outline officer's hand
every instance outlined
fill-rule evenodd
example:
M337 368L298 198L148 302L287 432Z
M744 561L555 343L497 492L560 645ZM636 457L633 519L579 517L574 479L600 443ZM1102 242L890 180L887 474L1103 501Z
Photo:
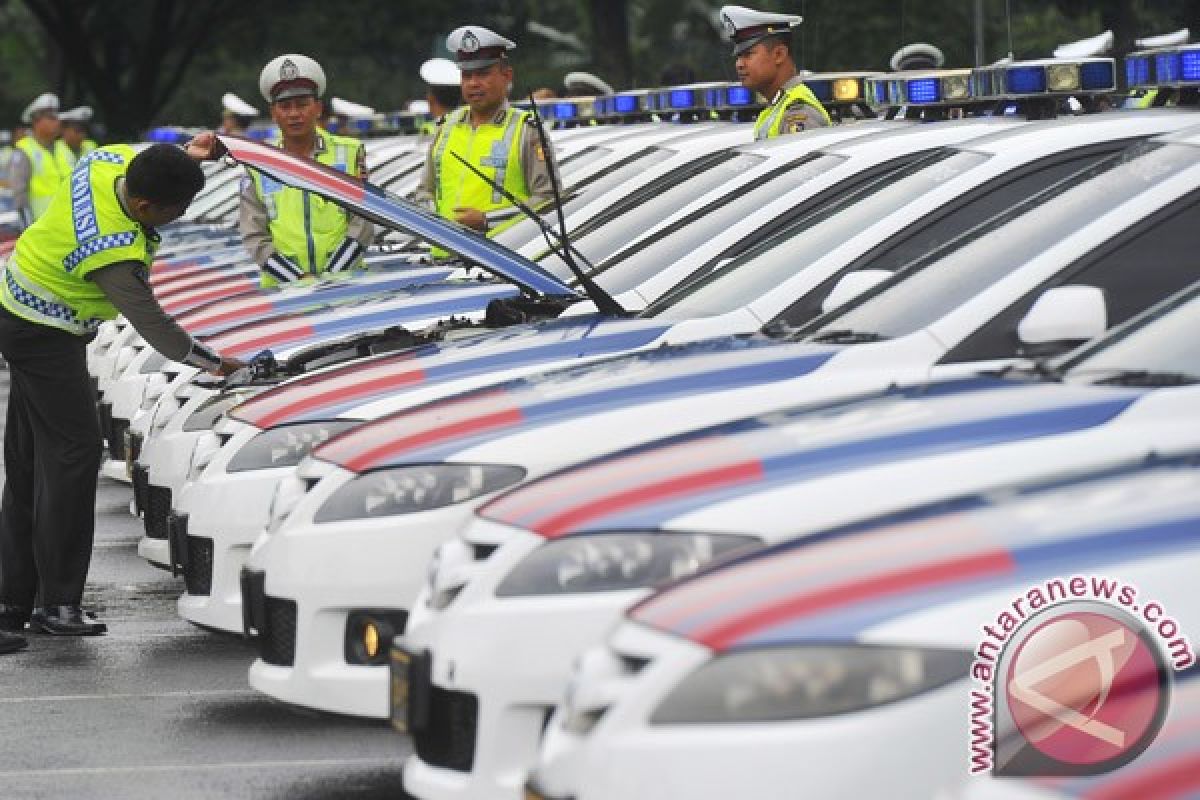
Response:
M188 155L195 160L214 160L223 154L225 149L221 144L214 133L210 131L206 131L197 135L184 146Z
M487 222L484 213L478 209L463 207L458 207L452 210L455 216L455 221L462 225L476 230L483 231L487 230Z
M247 363L235 358L223 357L222 362L216 373L221 376L226 377L245 367Z

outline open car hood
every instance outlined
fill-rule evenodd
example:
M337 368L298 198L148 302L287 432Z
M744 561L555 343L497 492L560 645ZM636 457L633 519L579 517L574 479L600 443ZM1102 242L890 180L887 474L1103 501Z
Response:
M535 295L576 295L575 291L526 258L492 240L468 230L416 205L389 194L383 189L308 159L299 158L275 147L237 136L217 135L218 139L234 160L289 186L312 192L345 208L351 212L389 229L398 229L433 243Z

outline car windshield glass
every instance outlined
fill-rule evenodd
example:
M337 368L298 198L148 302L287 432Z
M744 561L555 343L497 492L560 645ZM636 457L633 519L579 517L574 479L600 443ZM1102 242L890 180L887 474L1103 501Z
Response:
M1196 149L1188 146L1149 143L1135 146L1051 188L1036 202L1036 214L1026 210L1013 220L971 240L926 266L918 262L913 273L902 271L866 297L848 307L814 321L814 329L868 331L889 338L903 336L920 329L953 310L1008 273L1088 223L1196 161Z
M1134 370L1155 373L1182 374L1200 378L1200 347L1195 346L1200 337L1200 287L1195 287L1168 301L1151 313L1131 321L1125 335L1071 357L1060 365L1069 375L1091 380L1113 373Z
M562 211L565 219L577 211L610 190L650 167L673 156L675 152L669 149L653 147L643 150L579 182L572 187L572 197L564 202ZM535 238L541 236L541 228L531 220L524 219L494 237L496 241L513 249L520 249ZM556 219L556 213L551 206L542 213L550 220Z
M896 172L880 177L854 195L799 220L788 230L666 299L658 315L670 319L686 319L724 314L742 307L783 283L807 265L853 236L864 227L886 216L958 175L985 162L989 156L973 152L939 151Z
M628 195L606 215L606 221L582 234L573 234L572 243L591 262L598 263L634 239L646 229L648 220L663 220L697 198L735 179L764 160L762 156L728 152L718 153L715 159L705 159L691 172L675 171ZM540 260L543 265L557 273L565 271L566 267L557 253L548 253ZM630 287L615 283L602 273L598 281L610 292L621 292Z

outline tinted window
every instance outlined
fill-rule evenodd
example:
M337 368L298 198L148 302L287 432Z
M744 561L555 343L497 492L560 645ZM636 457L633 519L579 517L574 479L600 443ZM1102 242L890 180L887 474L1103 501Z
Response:
M850 329L894 337L910 334L955 309L993 283L1088 222L1109 211L1167 176L1195 163L1196 149L1181 145L1146 145L1131 148L1119 157L1106 161L1064 186L1051 190L1054 199L1035 206L1033 213L1023 213L1009 223L992 229L938 260L918 264L899 274L865 297L815 321L821 330Z
M1075 355L1061 365L1073 374L1092 376L1108 371L1145 370L1152 372L1177 372L1195 376L1200 375L1200 347L1195 346L1200 337L1200 291L1194 290L1178 298L1154 315L1139 320L1127 334L1107 345Z

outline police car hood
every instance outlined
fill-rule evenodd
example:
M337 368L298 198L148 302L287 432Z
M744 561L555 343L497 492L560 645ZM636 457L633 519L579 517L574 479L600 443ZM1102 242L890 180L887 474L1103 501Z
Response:
M474 264L518 285L527 292L540 295L575 295L575 291L530 260L489 239L415 205L388 194L385 190L308 159L295 157L275 147L236 136L218 135L219 140L232 157L247 167L259 171L284 184L312 192L340 205L349 211L389 229L398 229L432 242Z
M897 389L873 398L753 417L654 442L544 477L483 507L481 515L507 525L521 527L550 538L608 530L658 530L675 518L719 503L811 479L954 452L1076 432L1108 423L1143 395L1143 390L1056 384L1030 384L1002 379L976 378Z
M330 418L354 408L407 389L422 388L497 371L553 365L573 359L617 354L651 345L670 328L665 322L639 318L617 319L594 316L565 317L537 324L515 326L453 341L427 345L398 353L364 360L284 383L233 409L232 416L260 428Z
M750 387L805 376L825 363L838 351L837 347L779 342L763 336L730 337L655 348L504 382L393 414L355 428L314 450L313 456L359 472L404 464L440 462L470 448L519 432L588 415L633 408L644 403L701 395L710 391Z
M939 607L952 608L971 597L1012 586L1018 593L1051 577L1108 574L1110 565L1142 559L1172 557L1200 552L1194 532L1200 521L1200 469L1191 463L1161 466L1022 492L999 501L983 496L961 498L949 513L934 513L942 507L911 513L901 520L845 527L817 537L790 540L712 568L649 597L628 613L633 620L721 651L755 647L862 641L872 630L920 613L923 625L902 626L911 633L884 637L891 644L974 647L987 617L964 619L962 614L938 614Z

